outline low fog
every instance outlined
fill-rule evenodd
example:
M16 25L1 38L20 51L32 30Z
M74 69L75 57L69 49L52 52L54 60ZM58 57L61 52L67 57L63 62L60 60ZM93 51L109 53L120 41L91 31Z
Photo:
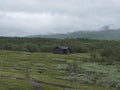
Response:
M3 36L22 36L40 34L44 34L59 33L63 33L76 31L83 30L100 30L104 25L108 25L113 28L119 28L120 24L119 22L120 20L119 15L120 17L120 11L119 13L120 5L120 1L118 0L0 0L0 35Z

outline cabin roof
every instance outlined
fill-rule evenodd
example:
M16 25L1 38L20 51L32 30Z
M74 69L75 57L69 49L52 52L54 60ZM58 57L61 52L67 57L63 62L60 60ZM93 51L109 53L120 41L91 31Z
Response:
M58 48L63 49L68 49L70 47L62 46L58 46Z

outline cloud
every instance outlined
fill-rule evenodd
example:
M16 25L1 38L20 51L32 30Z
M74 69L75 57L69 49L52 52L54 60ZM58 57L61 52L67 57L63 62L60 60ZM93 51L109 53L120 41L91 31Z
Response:
M44 13L28 13L18 12L20 13L12 12L0 12L0 16L2 17L0 23L1 24L3 25L1 26L6 26L7 28L11 28L15 31L14 29L16 29L16 32L21 29L23 31L26 33L32 34L33 32L37 34L40 33L44 34L48 32L48 33L57 32L59 32L55 29L62 27L67 28L67 27L71 27L71 28L76 26L77 25L72 26L72 27L70 26L74 24L74 20L75 22L80 19L76 17L74 17L63 15L56 14Z
M120 1L118 0L0 0L0 35L15 36L21 36L35 34L40 34L57 33L61 33L74 31L81 30L97 30L101 28L101 27L105 25L109 25L114 24L114 28L120 26L119 22L120 18L119 19L120 14L119 10L120 6Z

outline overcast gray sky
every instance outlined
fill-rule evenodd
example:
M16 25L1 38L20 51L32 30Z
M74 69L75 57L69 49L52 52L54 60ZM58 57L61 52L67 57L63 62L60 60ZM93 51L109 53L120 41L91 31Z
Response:
M110 25L113 28L119 28L120 26L120 0L0 0L0 35L15 36L20 36L38 34L60 33L82 30L99 30L102 26L106 25Z

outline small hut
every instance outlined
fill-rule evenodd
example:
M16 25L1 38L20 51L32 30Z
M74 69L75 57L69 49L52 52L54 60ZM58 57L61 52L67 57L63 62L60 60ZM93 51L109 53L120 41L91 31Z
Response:
M69 47L63 46L57 46L59 47L55 47L53 51L54 51L55 54L67 54L71 53L71 49Z

